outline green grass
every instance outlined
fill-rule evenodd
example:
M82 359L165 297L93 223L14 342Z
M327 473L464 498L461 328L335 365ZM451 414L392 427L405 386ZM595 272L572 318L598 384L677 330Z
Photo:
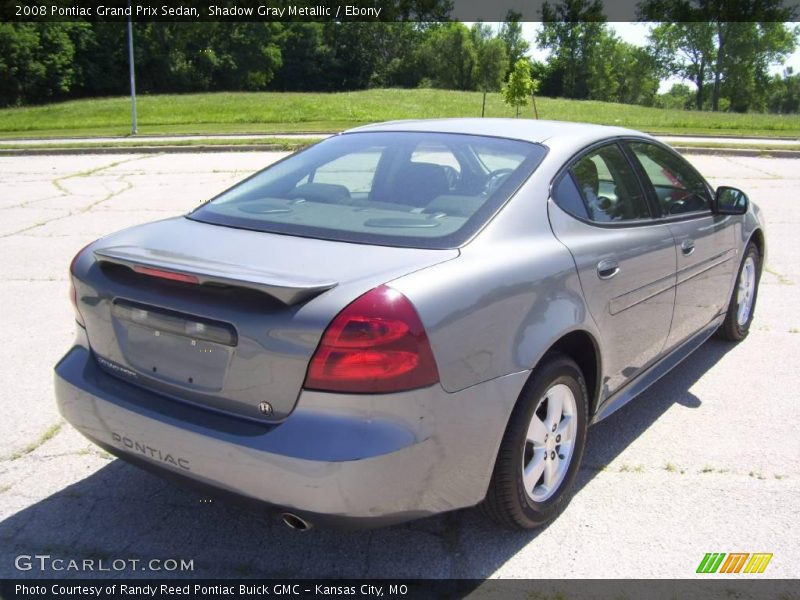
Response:
M304 132L336 131L361 124L393 119L480 116L481 93L423 89L412 90L384 89L338 93L223 93L139 96L139 134L189 134ZM800 115L735 114L656 109L639 106L545 98L537 98L540 118L590 122L624 126L652 132L683 134L697 133L721 135L761 135L779 137L800 137ZM42 106L0 109L0 138L104 135L127 135L130 127L130 100L126 97L70 101ZM513 116L514 111L503 104L500 93L487 96L487 116ZM522 116L533 117L533 110L529 105Z
M318 142L316 139L274 138L229 139L225 138L199 138L171 140L139 141L134 138L129 138L117 141L105 141L93 143L85 143L64 141L29 144L13 143L4 143L0 140L0 150L32 150L96 148L124 148L129 147L133 149L144 147L163 147L190 146L257 146L269 151L295 151Z

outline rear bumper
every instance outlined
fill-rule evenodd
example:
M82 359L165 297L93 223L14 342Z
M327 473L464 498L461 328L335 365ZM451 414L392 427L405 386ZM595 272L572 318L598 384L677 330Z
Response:
M63 417L86 437L124 459L172 477L298 514L315 523L352 526L389 524L477 504L485 496L497 452L512 406L525 381L526 373L512 374L450 395L438 385L405 393L377 395L349 395L303 392L293 413L280 425L262 425L168 399L115 378L100 369L87 348L77 344L55 367L56 400Z

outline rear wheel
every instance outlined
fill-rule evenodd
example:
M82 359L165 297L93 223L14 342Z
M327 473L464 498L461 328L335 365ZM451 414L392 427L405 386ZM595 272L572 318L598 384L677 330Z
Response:
M761 270L760 255L757 247L751 242L746 248L732 296L730 300L725 320L718 331L719 336L730 341L740 341L748 335L754 312L757 296Z
M484 507L488 515L499 523L513 528L530 529L543 525L556 517L568 502L572 485L576 476L585 446L587 421L587 393L583 376L577 364L567 356L555 353L547 356L537 368L523 391L513 412L501 445Z

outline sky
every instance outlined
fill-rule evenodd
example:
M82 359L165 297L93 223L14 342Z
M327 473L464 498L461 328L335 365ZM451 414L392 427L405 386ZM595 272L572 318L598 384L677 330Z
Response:
M646 45L650 24L646 23L620 22L610 22L608 24L622 40L635 45L642 46ZM536 36L542 23L526 22L522 24L525 38L531 45L530 56L536 60L543 61L547 58L547 51L538 49L535 43ZM778 65L771 68L771 73L781 73L786 66L791 66L795 72L800 72L800 49L788 57L784 65ZM675 83L681 83L680 78L671 78L662 82L659 91L661 93L666 92ZM692 83L684 82L693 87Z

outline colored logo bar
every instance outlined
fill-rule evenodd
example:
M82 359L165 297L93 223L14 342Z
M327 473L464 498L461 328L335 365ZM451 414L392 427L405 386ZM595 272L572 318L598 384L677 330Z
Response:
M706 553L696 570L697 573L710 574L718 573L725 574L736 574L740 573L753 574L758 574L763 573L773 557L773 553Z

